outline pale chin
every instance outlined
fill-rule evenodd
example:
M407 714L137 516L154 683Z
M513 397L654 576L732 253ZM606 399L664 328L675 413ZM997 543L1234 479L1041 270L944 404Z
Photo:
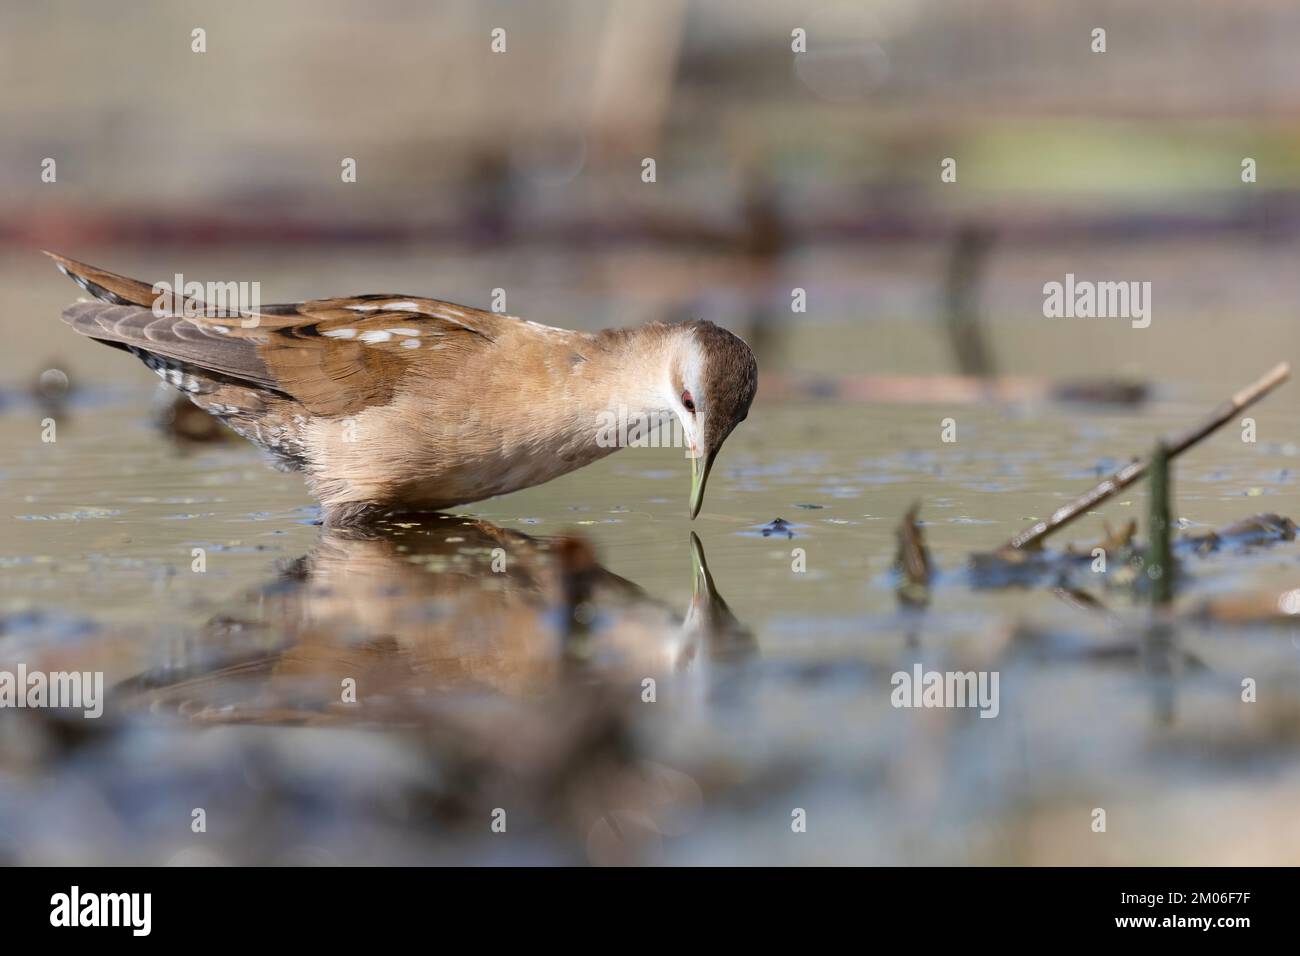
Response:
M684 452L688 458L702 457L702 436L697 423L688 421L680 412L678 417L682 424L684 438L687 444Z

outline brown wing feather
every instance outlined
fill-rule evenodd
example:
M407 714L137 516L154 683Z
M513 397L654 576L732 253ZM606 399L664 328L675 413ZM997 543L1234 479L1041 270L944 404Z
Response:
M121 345L265 388L277 389L278 385L258 353L255 342L233 336L224 329L217 330L193 320L172 316L156 316L148 309L132 305L119 305L103 302L81 302L68 307L63 314L64 320L80 333L97 340Z
M101 341L117 344L289 395L312 413L325 416L346 415L391 401L399 384L416 362L435 380L440 370L452 376L465 351L487 346L513 318L439 300L399 295L370 295L267 306L244 316L191 318L169 315L155 316L150 308L156 298L150 285L50 253L62 270L102 301L78 303L68 308L63 316L76 331Z
M426 371L444 369L447 376L453 375L464 352L485 346L492 338L466 325L417 311L354 311L337 303L351 300L325 300L300 304L298 313L308 322L274 330L259 351L280 386L316 415L349 415L374 405L388 404L405 376L417 362ZM409 304L419 300L384 297L388 301Z
M54 259L59 269L90 293L103 301L129 305L151 306L157 297L151 286L137 280L105 271L45 250L46 255Z

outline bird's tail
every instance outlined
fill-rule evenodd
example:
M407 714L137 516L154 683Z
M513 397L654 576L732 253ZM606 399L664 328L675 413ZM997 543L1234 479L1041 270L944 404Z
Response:
M119 305L153 306L158 297L151 285L80 262L49 251L44 252L55 261L58 269L97 299Z

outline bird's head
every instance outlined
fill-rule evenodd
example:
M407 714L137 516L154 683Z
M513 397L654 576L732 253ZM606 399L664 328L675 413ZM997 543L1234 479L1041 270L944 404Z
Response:
M680 420L692 464L692 484L689 502L689 516L694 519L700 510L708 477L718 451L735 427L746 418L757 388L757 365L750 347L737 336L708 321L693 321L677 326L676 346L670 353L664 399Z

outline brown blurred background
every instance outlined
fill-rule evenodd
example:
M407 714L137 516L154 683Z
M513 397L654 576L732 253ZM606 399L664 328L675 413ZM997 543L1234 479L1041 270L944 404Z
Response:
M128 374L114 355L68 339L53 317L74 290L35 253L44 246L142 277L261 280L263 301L374 290L434 294L483 306L503 287L509 311L547 322L588 327L703 314L757 338L766 371L946 373L970 363L938 317L967 312L986 325L978 349L992 371L1054 377L1122 373L1140 379L1237 380L1300 343L1292 316L1300 290L1296 268L1300 11L1286 1L1117 3L955 2L461 2L113 3L68 1L6 7L0 15L0 265L3 332L21 345L0 355L0 375L11 384L54 358L86 378ZM1044 320L1041 286L1070 270L1081 278L1152 281L1154 323L1140 332L1117 320ZM940 183L942 158L958 160L958 182ZM790 312L793 287L807 289L807 314ZM1257 160L1258 183L1241 182L1241 159ZM642 158L657 159L657 183L641 182ZM1107 29L1107 53L1091 52L1091 30ZM40 181L43 158L57 160L57 183ZM357 160L357 183L340 181L344 157ZM207 53L191 52L193 29L205 29ZM807 53L791 52L794 29L806 30ZM506 53L491 51L495 27L505 29Z
M1256 630L1183 628L1174 681L1140 635L1042 588L980 591L960 576L972 552L985 552L1280 360L1300 358L1300 58L1300 7L1286 0L779 2L775 0L127 2L67 1L0 6L0 510L6 517L0 580L0 651L100 667L143 688L177 680L176 701L202 687L213 703L106 729L80 750L11 721L0 727L1 862L154 862L201 850L235 862L622 861L599 811L663 810L629 855L675 862L1295 862L1300 704L1291 617ZM323 537L300 478L268 471L245 443L173 450L148 424L154 376L137 361L71 334L57 314L81 293L38 253L43 247L141 278L260 282L263 302L362 292L426 293L487 308L500 288L512 314L581 329L699 315L730 326L755 344L763 372L756 414L729 441L696 530L734 617L753 633L754 661L708 672L658 709L602 725L561 693L552 712L522 702L509 723L440 687L438 670L409 669L423 737L402 733L194 731L205 722L290 722L238 655L305 647L298 660L354 662L320 635L361 637L377 673L402 673L450 594L488 592L447 554L485 546L426 532L396 546ZM631 450L555 483L473 506L495 535L548 535L579 526L612 574L641 587L662 618L695 600L680 449ZM1259 444L1225 431L1178 462L1176 515L1201 533L1260 511L1300 512L1288 390L1259 407ZM999 721L892 709L888 676L920 659L1007 668ZM1196 559L1195 594L1259 592L1268 616L1296 585L1294 547ZM1152 282L1152 320L1043 318L1043 285L1072 272L1083 280ZM1017 379L1032 398L1065 381L1119 379L1163 399L1133 411L991 400L960 377ZM896 521L918 498L937 577L922 629L895 614ZM45 368L66 369L75 393L53 443L26 392ZM1081 547L1147 513L1141 486L1069 529ZM190 839L189 811L221 800L209 846ZM1145 622L1144 601L1098 587L1099 602ZM512 800L511 843L483 823L499 798ZM944 444L938 427L961 403L961 443ZM811 808L807 838L790 839L790 807ZM432 644L448 673L476 659ZM1239 698L1243 675L1262 678L1258 707ZM1113 813L1104 840L1088 827L1096 805ZM315 566L338 591L297 589ZM192 548L211 550L211 572L192 574ZM944 158L957 160L957 182L940 182ZM807 312L791 311L792 289L806 290ZM356 159L357 182L341 181L343 159Z

